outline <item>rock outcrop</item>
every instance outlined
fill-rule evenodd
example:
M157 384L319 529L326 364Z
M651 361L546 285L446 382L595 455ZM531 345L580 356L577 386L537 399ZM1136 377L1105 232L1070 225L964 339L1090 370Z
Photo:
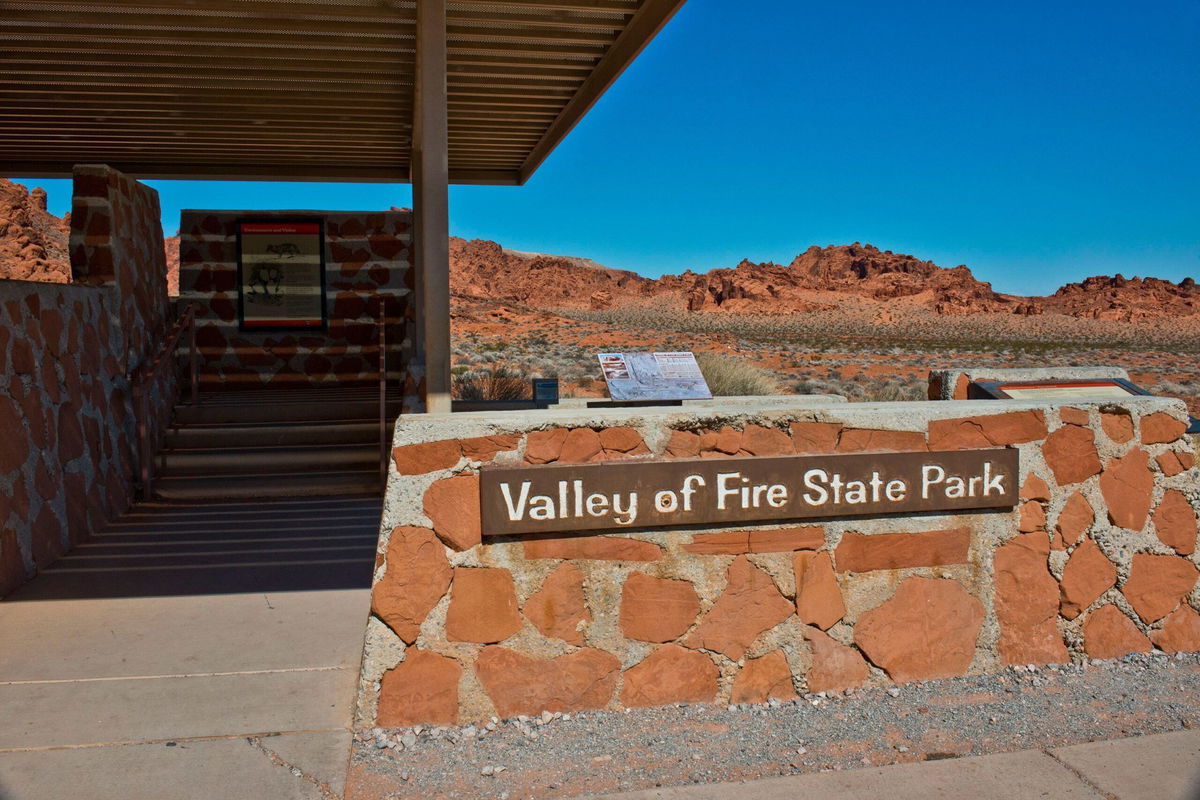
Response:
M63 283L71 282L69 251L70 216L56 217L47 211L45 190L37 187L30 191L24 186L0 177L0 279Z

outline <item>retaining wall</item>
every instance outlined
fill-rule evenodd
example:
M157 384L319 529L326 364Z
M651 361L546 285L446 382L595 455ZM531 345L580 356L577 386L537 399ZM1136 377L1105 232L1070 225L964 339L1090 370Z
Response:
M388 299L387 336L391 379L403 387L409 405L415 408L419 388L409 374L414 314L410 240L411 211L370 212L184 210L180 219L180 303L199 303L198 336L202 372L201 383L205 389L301 386L365 383L376 380L378 367L375 294ZM240 219L306 218L324 222L327 331L282 332L239 331L237 314L237 224Z
M130 407L130 378L161 339L167 313L166 269L157 192L107 167L88 165L75 167L71 243L73 285L0 280L0 563L0 597L8 593L126 509L132 496L134 425Z
M499 715L690 702L760 702L772 697L985 672L1007 665L1115 657L1134 651L1200 649L1197 537L1198 471L1179 401L1153 398L1066 407L1019 401L812 405L797 397L792 407L739 405L668 409L561 410L519 414L483 413L402 417L398 423L377 561L356 716L357 727L463 723ZM1013 510L949 513L580 535L481 537L477 472L486 463L532 464L845 452L952 450L997 446L1020 449L1021 504Z

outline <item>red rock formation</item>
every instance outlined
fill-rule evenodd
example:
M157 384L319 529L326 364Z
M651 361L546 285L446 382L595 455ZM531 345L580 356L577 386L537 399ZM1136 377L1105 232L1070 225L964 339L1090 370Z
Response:
M1095 276L1078 283L1064 285L1051 296L1040 302L1046 310L1077 317L1128 322L1155 318L1200 315L1200 289L1192 278L1186 278L1178 284L1156 278L1138 278L1126 279L1119 273L1115 276Z
M38 188L28 191L25 186L0 178L0 279L63 283L71 282L68 245L70 230L69 214L60 219L47 212L45 190Z

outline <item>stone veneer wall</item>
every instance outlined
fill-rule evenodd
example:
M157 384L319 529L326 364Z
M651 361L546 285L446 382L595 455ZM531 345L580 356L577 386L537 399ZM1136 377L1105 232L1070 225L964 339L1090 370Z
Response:
M162 337L167 310L166 268L157 192L105 166L80 166L75 169L72 214L71 255L75 284L50 284L0 280L0 468L0 596L5 595L127 508L132 494L132 446L134 425L130 410L130 378Z
M411 211L364 212L278 211L269 212L184 210L181 215L180 242L180 304L200 304L198 338L202 361L202 386L209 388L252 388L266 386L316 386L374 381L377 376L377 349L376 310L370 297L381 294L388 298L388 329L389 371L404 387L408 405L414 407L420 389L408 374L414 314L410 240ZM237 220L244 218L303 218L324 220L328 331L275 333L237 330Z
M1134 651L1200 649L1197 537L1198 471L1178 401L1154 398L1064 408L1021 402L838 404L804 408L800 397L793 409L745 406L402 417L397 432L377 561L356 716L357 727L463 723L497 715L699 702L758 702L812 692L987 672L1005 665L1116 657ZM597 536L480 538L477 470L487 462L547 463L799 453L946 450L998 445L1020 448L1023 498L1015 511L829 520L818 524L748 525L734 529L662 529Z

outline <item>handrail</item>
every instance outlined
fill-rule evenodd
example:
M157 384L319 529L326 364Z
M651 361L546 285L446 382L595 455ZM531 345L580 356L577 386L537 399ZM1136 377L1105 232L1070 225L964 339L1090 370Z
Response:
M388 445L386 411L386 387L387 375L386 330L385 322L386 308L386 296L382 294L378 296L378 308L376 319L378 334L379 407L380 461L380 476L381 486L386 490L388 459Z
M154 358L144 363L137 373L133 388L134 409L137 416L137 430L139 446L139 467L143 499L150 499L152 492L152 467L156 452L152 439L157 437L162 430L160 425L151 430L149 399L151 383L159 377L168 361L168 356L174 356L185 330L188 335L190 404L198 404L198 352L196 344L196 315L199 305L191 302L175 323Z

